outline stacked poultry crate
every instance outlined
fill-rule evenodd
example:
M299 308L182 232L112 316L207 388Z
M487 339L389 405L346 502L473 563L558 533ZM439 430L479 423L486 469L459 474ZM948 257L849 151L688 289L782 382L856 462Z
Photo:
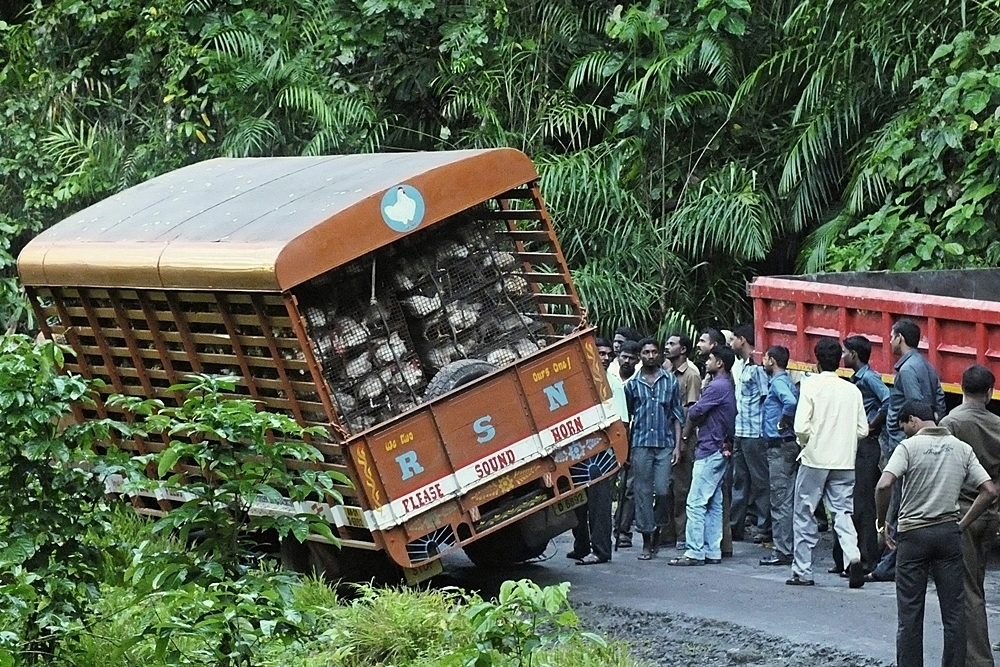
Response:
M538 307L516 259L514 244L495 221L483 221L468 212L312 280L297 294L311 339L343 424L353 435L412 408L423 400L424 388L437 372L456 359L479 359L501 367L532 354L545 344L546 325L538 319Z

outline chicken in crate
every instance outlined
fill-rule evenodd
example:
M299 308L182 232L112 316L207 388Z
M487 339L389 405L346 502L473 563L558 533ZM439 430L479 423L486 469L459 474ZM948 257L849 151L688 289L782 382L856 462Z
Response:
M500 222L478 220L474 212L467 212L433 229L414 234L399 244L371 253L309 282L298 294L315 352L344 425L354 435L438 395L434 379L446 366L460 360L478 360L484 369L504 366L539 350L546 342L547 325L538 319L538 307L516 260L514 244Z

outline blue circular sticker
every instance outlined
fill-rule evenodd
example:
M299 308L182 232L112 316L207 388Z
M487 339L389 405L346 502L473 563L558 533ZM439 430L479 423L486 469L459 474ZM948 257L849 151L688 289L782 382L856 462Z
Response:
M399 232L406 232L415 229L423 219L425 212L424 200L421 195L413 186L402 184L391 188L385 193L381 201L381 212L384 222L393 230Z

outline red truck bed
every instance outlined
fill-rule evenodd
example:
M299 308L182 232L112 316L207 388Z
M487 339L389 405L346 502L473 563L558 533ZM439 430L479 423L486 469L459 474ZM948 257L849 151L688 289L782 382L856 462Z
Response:
M840 273L755 278L747 287L753 302L757 349L761 351L772 345L783 345L789 349L791 358L790 369L812 370L815 362L812 351L817 338L830 336L842 341L847 336L858 334L867 336L872 344L871 367L891 380L896 358L887 344L892 324L902 317L912 318L920 327L922 335L920 347L938 371L946 392L960 393L961 372L972 363L985 364L1000 378L1000 268L905 273L877 272Z

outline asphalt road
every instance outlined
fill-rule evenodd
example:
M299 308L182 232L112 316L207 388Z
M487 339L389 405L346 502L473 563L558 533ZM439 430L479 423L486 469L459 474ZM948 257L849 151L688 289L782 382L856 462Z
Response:
M491 572L476 568L462 555L447 558L445 582L493 594L503 579L529 578L542 585L571 581L571 601L583 605L608 604L636 611L677 614L730 623L790 641L829 647L856 653L891 664L895 662L896 594L892 583L866 583L862 589L849 590L847 580L825 572L832 565L830 533L825 533L815 551L815 587L794 587L785 585L790 568L761 566L757 564L766 549L749 543L736 543L734 557L725 559L722 565L681 568L668 566L667 561L679 552L667 548L650 562L637 561L638 549L618 550L610 563L583 567L564 557L573 544L568 533L553 541L543 561ZM939 663L942 640L940 613L933 587L929 586L925 624L925 652L927 664ZM991 637L995 644L1000 638L1000 559L995 559L988 572L986 586Z

